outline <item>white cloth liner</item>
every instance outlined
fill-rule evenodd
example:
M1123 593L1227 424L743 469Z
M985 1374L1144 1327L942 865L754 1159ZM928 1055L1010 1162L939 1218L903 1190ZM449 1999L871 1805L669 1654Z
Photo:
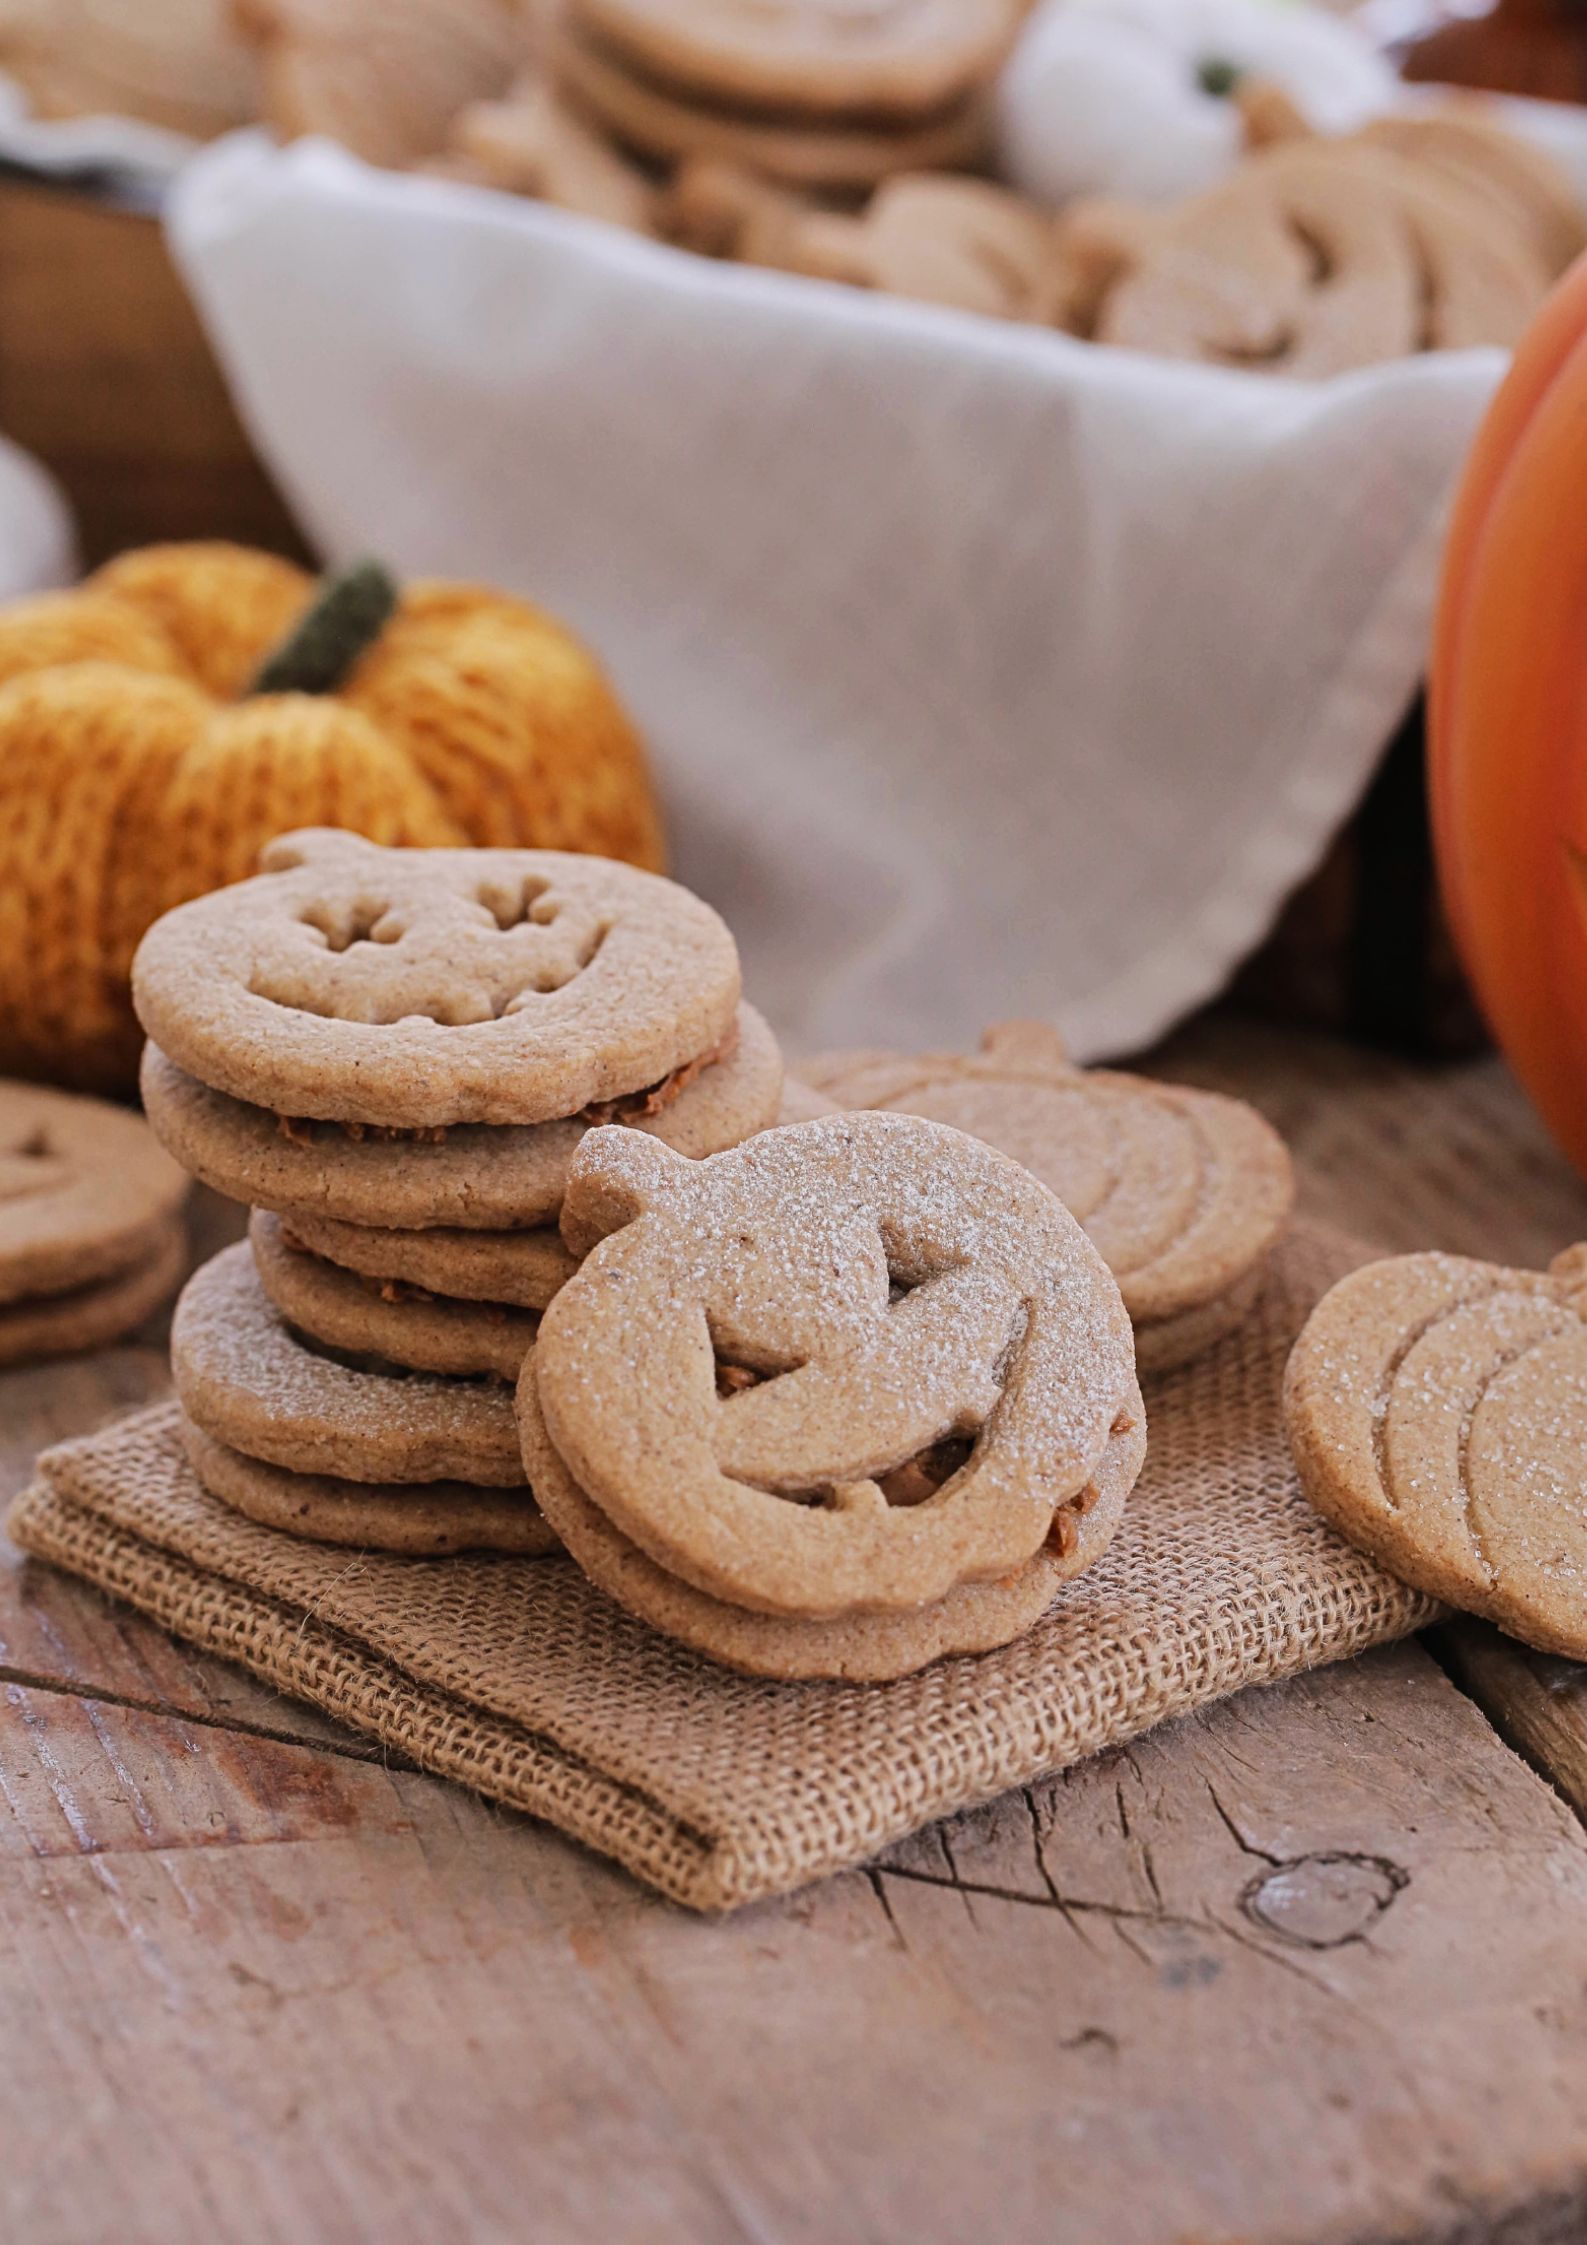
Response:
M252 432L315 543L333 558L369 548L404 571L471 576L521 589L568 619L601 650L654 745L681 875L720 906L739 934L750 988L793 1045L953 1043L1000 1014L1048 1017L1086 1058L1137 1048L1218 989L1350 812L1421 677L1442 517L1460 458L1503 367L1498 352L1425 356L1314 386L1162 363L1040 332L694 257L534 204L437 180L376 173L322 141L278 149L251 133L216 143L181 174L169 209L170 236Z

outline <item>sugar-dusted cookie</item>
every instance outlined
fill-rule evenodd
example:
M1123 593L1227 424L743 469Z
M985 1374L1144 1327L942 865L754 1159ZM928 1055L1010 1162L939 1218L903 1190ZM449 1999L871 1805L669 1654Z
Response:
M572 18L591 40L605 43L617 58L686 92L718 103L821 116L921 117L949 106L991 79L1011 39L1021 11L1013 0L573 0Z
M1059 271L1053 221L1046 212L990 181L932 173L900 175L884 182L859 216L812 210L791 224L782 240L762 253L761 261L911 299L1013 320L1049 322L1058 302Z
M732 1032L741 979L733 938L712 909L673 882L614 861L560 852L384 848L339 830L304 830L267 846L262 874L175 908L150 928L133 963L134 1002L144 1029L178 1067L217 1090L289 1117L341 1120L400 1129L545 1122L639 1091L716 1052Z
M804 1063L802 1078L845 1106L919 1114L968 1132L1011 1156L1057 1194L1085 1229L1117 1279L1133 1322L1143 1371L1182 1362L1233 1328L1251 1304L1261 1265L1286 1224L1293 1196L1292 1168L1284 1144L1260 1115L1239 1100L1112 1071L1076 1069L1056 1032L1039 1023L1011 1022L987 1030L979 1053L906 1056L877 1051L829 1055Z
M291 1216L318 1216L395 1231L447 1226L473 1231L503 1231L543 1225L558 1215L570 1162L592 1121L614 1119L610 1104L561 1120L528 1126L469 1125L407 1137L287 1119L199 1083L151 1043L144 1052L141 1080L146 1112L161 1141L194 1177L232 1198ZM720 1151L774 1122L778 1114L784 1070L774 1037L753 1007L739 1007L736 1035L723 1058L698 1071L684 1070L661 1089L615 1103L615 1116L692 1158Z
M0 1365L10 1365L105 1346L131 1333L173 1293L181 1278L187 1255L185 1228L173 1217L141 1251L139 1259L123 1272L65 1292L37 1296L0 1305Z
M296 1214L283 1223L285 1242L378 1283L394 1301L425 1293L467 1301L509 1305L521 1310L542 1310L577 1266L556 1228L546 1225L515 1231L468 1231L454 1227L400 1231Z
M538 1556L559 1550L558 1540L528 1491L498 1490L445 1481L422 1484L364 1484L321 1474L296 1473L259 1461L214 1440L190 1421L183 1421L182 1439L197 1476L211 1494L260 1524L314 1541L419 1557L443 1556L467 1550Z
M1339 1281L1316 1307L1294 1346L1285 1381L1285 1420L1302 1485L1315 1508L1350 1540L1414 1587L1477 1614L1544 1650L1581 1660L1587 1655L1587 1249L1578 1245L1558 1258L1547 1273L1519 1271L1445 1254L1419 1253L1370 1264Z
M549 1437L580 1489L658 1566L714 1597L761 1612L813 1620L922 1606L966 1583L1006 1578L1038 1553L1059 1513L1090 1489L1109 1442L1142 1418L1129 1323L1111 1274L1062 1205L1015 1164L989 1147L911 1115L840 1114L756 1137L732 1152L689 1164L631 1130L592 1131L571 1170L562 1230L583 1264L546 1310L530 1368ZM1098 1555L1110 1525L1095 1506L1077 1521L1081 1561Z
M187 1193L187 1180L138 1116L100 1101L29 1084L0 1082L0 1305L86 1287L129 1273L163 1253Z
M1012 1641L1044 1615L1064 1583L1087 1566L1118 1523L1126 1495L1139 1474L1147 1441L1144 1415L1109 1440L1090 1486L1055 1515L1047 1538L1033 1557L1001 1580L962 1583L939 1600L916 1609L811 1621L752 1612L713 1597L665 1571L625 1537L575 1483L547 1434L534 1380L526 1375L520 1387L519 1422L526 1467L542 1512L590 1580L629 1611L720 1664L749 1673L788 1679L813 1677L875 1682L909 1674L943 1656L983 1652Z
M860 191L897 172L959 168L977 164L987 153L990 131L987 105L976 96L917 121L791 122L785 116L740 114L690 102L662 84L629 72L588 41L566 34L554 44L554 73L559 90L572 107L637 154L665 164L702 156L741 166L788 185L820 190Z
M504 1305L424 1295L405 1298L285 1241L280 1217L257 1210L250 1221L249 1237L260 1282L271 1303L292 1328L321 1346L355 1357L372 1356L404 1369L470 1378L488 1376L515 1381L539 1322L534 1313Z
M193 1275L178 1304L171 1336L173 1380L187 1416L215 1441L296 1473L324 1473L348 1481L409 1483L455 1480L488 1487L517 1487L524 1481L509 1391L496 1379L473 1381L350 1364L308 1346L294 1335L264 1295L248 1245L226 1249Z

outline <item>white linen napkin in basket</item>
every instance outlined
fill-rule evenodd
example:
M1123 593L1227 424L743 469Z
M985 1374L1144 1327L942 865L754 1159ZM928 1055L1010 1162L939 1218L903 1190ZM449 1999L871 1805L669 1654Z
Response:
M568 618L599 647L653 742L668 802L678 873L719 905L740 935L750 989L793 1043L941 1044L1011 1012L1055 1020L1082 1058L1139 1046L1220 986L1353 806L1421 674L1441 520L1460 457L1502 368L1497 352L1421 357L1316 386L1167 364L1041 332L703 259L490 191L374 172L323 142L278 149L249 134L215 145L182 174L170 210L171 237L249 425L312 537L330 556L374 549L404 571L478 576L525 591Z

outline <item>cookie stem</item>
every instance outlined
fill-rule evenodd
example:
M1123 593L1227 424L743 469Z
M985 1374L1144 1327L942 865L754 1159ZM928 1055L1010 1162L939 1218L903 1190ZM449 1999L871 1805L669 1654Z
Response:
M295 692L313 694L332 693L387 624L398 602L398 587L391 573L379 562L365 557L324 578L311 602L291 630L263 660L246 690L251 695Z

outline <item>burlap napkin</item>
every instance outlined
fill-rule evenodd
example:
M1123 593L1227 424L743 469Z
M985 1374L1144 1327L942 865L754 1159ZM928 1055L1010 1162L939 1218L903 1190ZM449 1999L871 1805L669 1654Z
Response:
M10 1533L24 1549L100 1584L185 1637L449 1776L552 1822L685 1905L716 1910L791 1889L864 1858L926 1822L1070 1763L1229 1691L1335 1660L1420 1627L1437 1609L1332 1535L1301 1497L1284 1444L1278 1398L1287 1349L1313 1301L1362 1254L1335 1235L1301 1229L1281 1251L1259 1308L1239 1335L1148 1389L1150 1457L1113 1547L1026 1638L996 1654L947 1661L894 1685L782 1684L738 1678L675 1646L616 1608L565 1560L391 1558L320 1547L253 1525L206 1496L184 1461L169 1404L50 1451L11 1514Z

